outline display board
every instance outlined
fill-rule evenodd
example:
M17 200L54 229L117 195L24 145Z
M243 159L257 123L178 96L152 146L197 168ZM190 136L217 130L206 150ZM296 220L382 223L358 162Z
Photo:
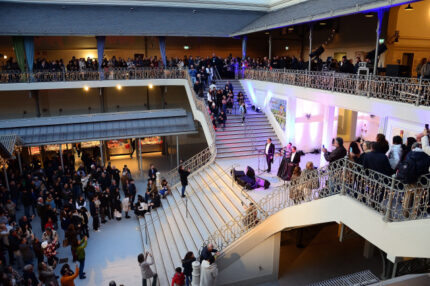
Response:
M285 130L286 122L286 107L287 101L283 99L272 97L270 100L269 104L271 112L278 123L282 130Z

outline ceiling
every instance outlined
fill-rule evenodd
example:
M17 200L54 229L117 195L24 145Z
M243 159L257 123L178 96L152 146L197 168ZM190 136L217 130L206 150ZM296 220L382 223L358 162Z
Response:
M7 2L45 4L56 4L73 5L73 4L86 5L134 6L136 7L145 6L172 7L191 8L227 9L247 10L268 12L293 5L308 1L310 0L226 0L222 1L214 0L50 0L46 1L40 0L10 0Z

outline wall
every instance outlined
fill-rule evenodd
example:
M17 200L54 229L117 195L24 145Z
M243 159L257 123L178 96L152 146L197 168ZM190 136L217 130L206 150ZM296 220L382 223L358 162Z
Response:
M413 122L405 120L401 120L393 118L388 118L386 130L386 137L390 144L391 144L392 140L391 140L393 136L400 135L402 130L404 132L403 136L404 142L405 144L408 137L416 137L417 134L421 133L424 129L424 124L428 121L424 121L420 123Z
M323 134L324 114L324 105L310 101L305 100L297 99L296 111L295 130L295 139L298 149L308 152L321 147L322 138ZM305 115L310 115L309 120Z
M366 140L371 140L371 141L375 140L377 133L378 135L378 131L380 120L381 119L377 116L372 116L369 114L361 112L358 112L357 121L357 126L356 130L355 137L356 138L360 137L365 139Z
M5 92L0 92L0 102L3 102L0 105L0 118L19 118L36 117L36 107L34 99L30 97L30 91L9 91Z
M412 5L415 10L409 11L404 9L407 5L398 6L391 9L389 15L388 35L394 35L394 31L399 30L399 40L388 46L388 51L386 57L386 64L396 64L402 61L403 53L413 53L414 55L412 71L413 75L416 76L416 67L422 58L429 58L430 54L430 0L423 0L425 1L414 2Z
M279 267L280 243L281 233L276 233L265 240L252 249L244 253L238 253L230 254L230 258L224 257L222 262L226 264L226 259L236 260L226 268L219 272L219 278L217 281L218 285L255 285L258 283L277 280Z

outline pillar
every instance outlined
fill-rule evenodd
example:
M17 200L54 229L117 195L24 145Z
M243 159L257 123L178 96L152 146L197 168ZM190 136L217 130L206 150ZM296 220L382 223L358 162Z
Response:
M321 145L330 150L332 139L338 134L334 134L334 130L338 128L334 128L335 118L335 106L324 106L324 118L323 125L322 140ZM321 152L320 166L318 167L321 167L327 164L327 162L324 158L324 154L325 153Z
M139 172L141 168L140 167L139 151L139 145L138 145L140 141L138 140L140 139L136 138L134 140L134 149L136 154L136 158L138 166L138 168ZM133 142L132 143L133 145Z
M272 37L270 33L269 38L269 42L268 40L269 46L268 56L269 60L272 58Z
M309 53L308 60L309 58L308 66L308 70L311 71L311 60L312 60L310 55L312 52L312 35L313 25L311 24L310 23L309 39Z
M243 36L242 39L242 59L246 59L247 42L247 36Z
M355 111L339 108L339 119L337 133L339 137L343 138L344 141L354 141L356 138L357 117L358 113Z
M17 152L18 161L20 173L21 176L23 173L22 167L21 152L20 147L18 147L16 152Z
M36 115L37 117L41 117L40 107L39 98L39 94L37 90L31 90L30 93L30 97L34 98L35 103L35 107Z
M285 130L287 135L286 138L286 142L282 142L284 146L291 142L300 146L300 142L295 142L295 129L296 109L296 97L290 97L287 99L286 114L286 130Z
M192 264L192 269L193 267L192 274L192 286L199 286L200 284L200 265L199 261L194 261Z
M5 180L7 190L10 192L10 188L9 184L7 170L5 162L3 165L3 168Z
M138 139L139 149L138 147L139 155L138 153L139 161L140 172L142 175L143 170L142 157L141 138Z
M59 151L61 166L64 172L64 166L63 155L62 148L62 144L60 144L59 147Z
M374 245L369 242L370 241L365 240L364 243L363 256L367 259L371 258L373 256L374 250L375 249Z
M149 86L147 86L146 89L146 100L147 110L150 110L149 101Z
M387 131L388 119L388 117L380 117L380 120L378 129L378 133L384 134L385 135Z
M167 90L167 86L164 86L164 89L163 87L159 87L163 90L161 90L162 98L162 107L160 108L165 109L166 101Z
M177 166L179 166L179 139L177 134L176 139L176 148L177 162Z
M99 95L100 105L100 109L101 113L102 113L106 112L105 107L105 103L104 88L102 87L100 88L99 89Z
M103 144L103 140L102 142L101 140L99 146L100 150L101 164L103 168L104 166L104 159Z

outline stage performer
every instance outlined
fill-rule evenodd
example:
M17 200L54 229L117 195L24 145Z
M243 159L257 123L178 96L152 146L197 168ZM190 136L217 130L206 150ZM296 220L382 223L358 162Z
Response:
M273 143L272 142L271 138L269 138L267 139L267 143L265 146L265 150L264 155L265 153L268 168L267 171L269 174L271 171L271 165L273 162L275 150L275 147Z
M290 155L288 163L292 163L298 165L299 165L300 161L300 157L302 156L302 152L301 151L297 152L297 150L296 146L293 146L292 149L291 155Z

